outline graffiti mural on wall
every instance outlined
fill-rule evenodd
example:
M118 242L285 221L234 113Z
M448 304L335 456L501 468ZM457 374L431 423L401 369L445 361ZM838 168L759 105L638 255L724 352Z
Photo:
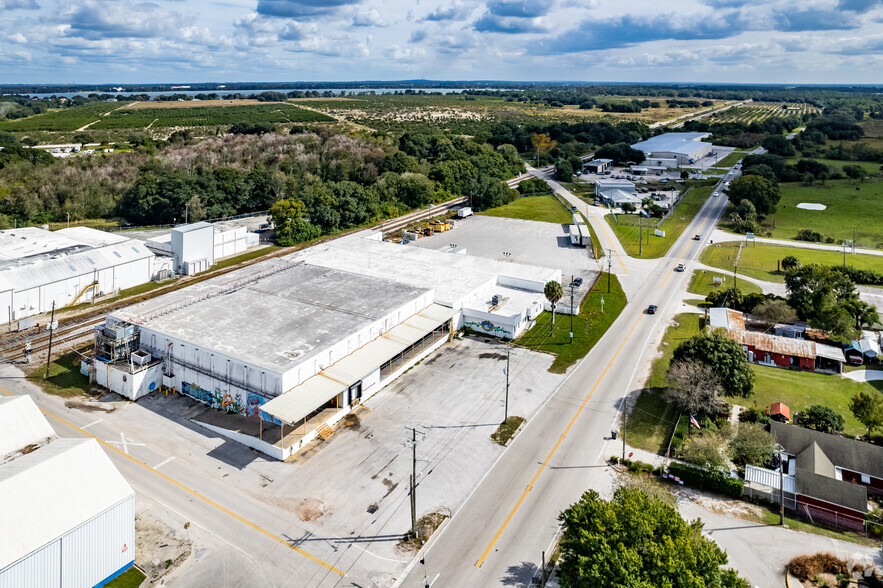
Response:
M507 329L494 325L491 321L485 320L480 322L464 321L464 326L471 328L475 330L479 330L488 333L511 336L511 332Z
M222 392L220 388L216 387L214 391L205 390L197 385L186 381L182 383L182 389L183 393L214 408L220 408L228 412L240 414L246 414L237 397L232 394Z

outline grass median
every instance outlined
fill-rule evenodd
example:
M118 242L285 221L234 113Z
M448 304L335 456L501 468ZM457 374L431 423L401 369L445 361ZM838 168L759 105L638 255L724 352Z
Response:
M534 350L553 354L557 356L548 370L553 373L563 373L572 365L587 354L594 346L620 314L627 302L626 297L615 275L610 276L610 292L607 291L608 274L602 273L597 281L582 303L579 314L572 316L573 340L570 339L571 327L571 315L556 314L554 327L550 334L551 312L544 312L538 318L534 326L516 341L518 345Z
M712 291L728 288L733 284L733 274L726 274L705 270L694 270L687 292L708 296ZM743 294L762 293L762 289L754 283L744 280L738 283L738 288ZM720 280L720 285L715 285L714 281L716 278Z
M713 245L705 248L699 258L702 263L731 272L738 258L737 273L765 281L784 283L784 273L779 268L779 263L785 256L793 256L799 259L803 264L842 265L844 261L844 253L837 251L830 251L764 244L745 244L733 241ZM883 256L846 253L845 258L846 265L854 267L883 273Z
M664 256L694 218L714 190L714 185L695 185L682 199L671 215L659 225L658 229L665 232L665 237L652 235L657 219L643 219L644 227L639 229L638 215L619 215L615 218L611 215L604 215L606 220L619 240L628 255L633 257L650 258L658 258ZM639 237L643 238L643 247L639 243Z

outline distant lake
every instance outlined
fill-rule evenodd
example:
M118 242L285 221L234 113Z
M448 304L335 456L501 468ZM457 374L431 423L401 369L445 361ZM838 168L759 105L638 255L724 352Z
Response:
M48 98L52 96L66 97L71 98L78 95L85 96L92 93L120 95L144 94L153 97L162 95L181 94L191 96L215 93L220 95L231 94L253 95L265 92L274 92L287 93L295 91L314 92L322 93L328 90L338 96L343 90L348 94L368 93L373 92L377 94L389 94L411 90L416 93L421 91L445 94L460 92L468 88L363 88L302 88L238 90L234 88L229 89L225 88L214 89L190 90L183 89L158 92L139 92L123 90L118 92L110 90L57 93L27 93L28 96L40 98ZM499 88L480 88L482 89L497 90Z

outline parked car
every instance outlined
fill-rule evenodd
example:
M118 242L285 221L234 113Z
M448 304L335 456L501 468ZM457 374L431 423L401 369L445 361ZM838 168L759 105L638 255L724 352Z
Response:
M578 277L573 280L572 285L577 288L581 286L583 282L583 278L582 277Z
M652 304L648 306L647 310L647 314L655 314L657 310L657 306Z

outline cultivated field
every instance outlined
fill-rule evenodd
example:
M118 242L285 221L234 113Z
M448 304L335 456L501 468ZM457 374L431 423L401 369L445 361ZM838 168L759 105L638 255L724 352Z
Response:
M43 131L74 131L90 123L99 119L102 115L121 107L119 103L108 103L103 102L89 104L82 106L51 111L24 119L12 120L0 120L0 131L20 132Z
M295 123L332 121L330 117L289 104L275 103L262 103L250 105L220 106L194 106L188 107L173 107L132 109L119 109L107 115L90 127L94 129L132 129L211 126L227 126L243 121L255 123Z
M282 104L277 102L264 102L252 99L242 99L240 100L206 100L198 101L192 100L170 101L141 101L129 103L121 108L121 110L164 109L175 109L205 107L217 107L244 106L266 104Z
M812 105L803 103L752 102L750 106L737 107L729 109L723 112L710 115L707 120L711 122L740 122L748 124L760 122L770 118L783 118L791 116L799 116L810 113L819 113L820 109Z

